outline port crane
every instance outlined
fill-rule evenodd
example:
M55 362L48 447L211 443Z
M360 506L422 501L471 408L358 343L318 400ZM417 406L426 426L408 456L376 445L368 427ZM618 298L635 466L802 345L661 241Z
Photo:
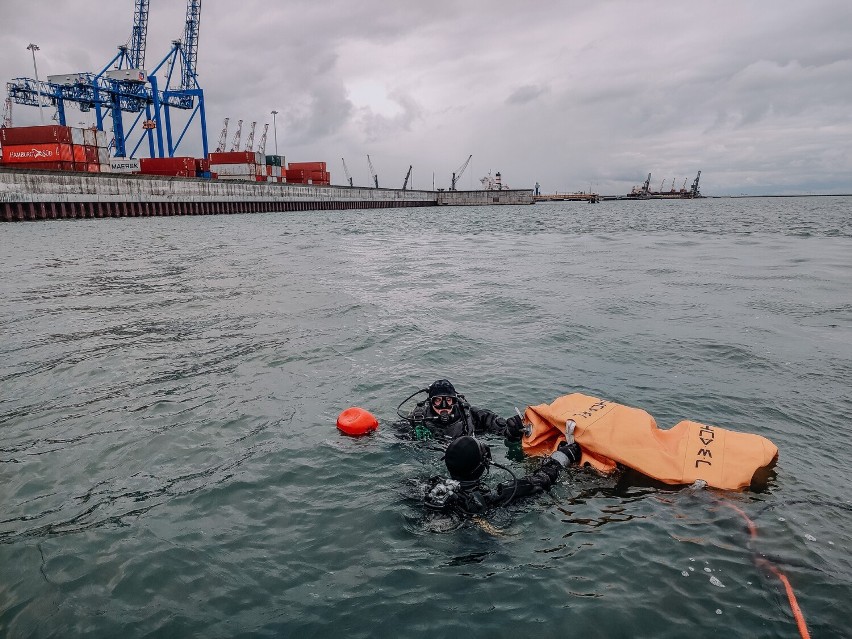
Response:
M253 151L255 130L257 122L255 120L251 123L249 135L246 142L245 151L249 151L249 152Z
M701 171L699 170L695 179L690 189L692 197L700 197L699 186L699 182Z
M269 125L268 123L264 125L264 129L258 145L258 152L263 155L265 155L267 136Z
M223 124L223 127L221 131L216 149L216 152L219 153L224 151L227 143L227 134L229 122L229 117L225 117Z
M369 154L368 153L367 158L370 172L374 182L375 188L379 188L378 177L375 171Z
M4 109L3 114L2 121L0 121L0 128L12 128L12 101L10 97L7 97L4 104Z
M129 43L118 47L118 54L97 73L85 72L49 76L46 82L17 77L7 84L10 99L20 104L39 106L45 97L56 109L56 118L60 125L67 126L66 103L75 104L83 113L94 110L97 130L105 130L105 117L111 117L115 157L128 157L128 139L141 121L142 135L129 154L132 158L147 137L150 157L173 157L193 121L199 117L204 157L208 155L206 120L203 91L198 83L196 69L199 35L201 0L188 0L183 40L173 41L171 50L150 74L145 69L149 0L134 0L134 22ZM193 110L185 126L174 142L172 133L171 108ZM172 90L171 81L176 62L181 69L179 86ZM161 91L157 74L165 66L169 71ZM123 113L136 114L131 126L125 131Z
M410 165L403 184L402 189L404 192L407 188L407 187L412 170L412 165Z
M235 152L239 150L240 141L241 139L243 119L239 119L237 126L237 129L234 136L231 148L231 152Z
M341 158L345 175L347 180L350 187L353 187L353 179L349 171L344 158Z
M456 187L457 183L461 178L463 174L468 166L472 157L472 153L467 159L452 175L450 191L457 191Z

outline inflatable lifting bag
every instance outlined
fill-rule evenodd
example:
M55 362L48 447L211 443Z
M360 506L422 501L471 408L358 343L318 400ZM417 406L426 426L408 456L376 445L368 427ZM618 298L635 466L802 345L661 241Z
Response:
M580 394L574 393L557 398L553 403L527 407L524 420L532 424L532 431L522 442L525 452L532 455L548 455L565 439L566 422L573 421L575 425L573 435L583 452L580 464L588 464L603 472L612 472L618 463L668 484L690 484L699 479L716 488L737 490L749 487L756 471L771 464L777 459L778 449L771 441L759 435L736 432L691 421L682 421L669 430L659 430L653 417L643 410Z

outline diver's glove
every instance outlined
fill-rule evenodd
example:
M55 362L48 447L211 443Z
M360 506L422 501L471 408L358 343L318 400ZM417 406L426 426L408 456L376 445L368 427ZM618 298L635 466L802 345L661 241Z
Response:
M522 417L518 414L506 419L506 437L512 441L520 441L524 435L525 431Z
M562 442L554 453L551 454L551 459L553 459L560 463L563 468L578 463L581 457L581 450L579 446L576 442L569 444L566 442Z

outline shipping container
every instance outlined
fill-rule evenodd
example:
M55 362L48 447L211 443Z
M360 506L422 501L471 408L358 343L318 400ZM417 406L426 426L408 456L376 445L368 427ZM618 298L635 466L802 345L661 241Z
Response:
M71 136L71 143L75 145L84 146L85 144L85 138L84 134L83 129L77 128L70 128Z
M72 140L70 127L54 125L47 126L18 127L8 128L0 128L0 145L4 146L8 145L12 146L36 144L71 144Z
M220 165L227 164L244 164L246 163L257 164L257 158L259 154L253 152L241 151L234 152L211 153L209 156L210 165L216 164Z
M55 144L4 145L2 149L2 163L12 164L32 162L73 162L73 147L69 144ZM10 129L0 129L1 132Z
M257 172L257 165L252 163L234 164L216 164L210 163L210 170L224 176L225 175L249 175L254 176Z
M85 128L87 129L83 129L84 141L84 145L89 146L97 146L95 131L89 128Z
M96 146L103 148L108 148L108 142L107 135L105 131L98 130L95 132L96 138Z
M109 149L104 147L98 147L98 162L102 164L108 164L110 160Z
M99 173L100 171L100 164L96 163L88 163L84 166L86 166L86 172L93 173Z
M20 169L50 170L57 171L74 171L74 162L65 162L55 161L53 162L29 162L15 163L13 168Z
M326 162L304 162L294 163L292 162L288 164L288 169L311 171L327 171Z
M266 164L280 167L283 166L284 159L283 156L275 155L266 155Z
M86 146L72 146L72 155L74 163L82 163L84 164L88 161L86 155Z
M142 174L172 175L195 176L195 159L191 157L175 157L173 158L141 158L140 163L140 169Z

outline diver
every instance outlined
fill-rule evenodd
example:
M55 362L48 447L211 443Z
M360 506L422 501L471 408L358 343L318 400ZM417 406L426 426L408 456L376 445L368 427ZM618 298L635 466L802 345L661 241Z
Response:
M419 390L401 402L397 409L397 413L402 420L401 425L412 434L415 439L427 439L434 437L449 439L485 433L501 434L510 441L520 441L524 433L523 419L519 414L505 419L486 409L482 409L471 406L462 394L457 393L452 383L445 379L440 379L431 384L428 388ZM427 399L418 402L408 416L399 411L405 403L421 393L427 393Z
M483 442L469 435L463 435L450 442L443 458L451 478L435 475L425 484L423 498L424 504L429 510L466 515L478 515L492 508L505 506L518 498L536 495L549 490L555 484L560 470L579 461L581 454L579 446L575 443L569 444L564 442L541 465L538 470L518 480L510 469L493 461L489 447ZM492 464L511 475L511 481L499 483L494 490L482 481L488 475Z

